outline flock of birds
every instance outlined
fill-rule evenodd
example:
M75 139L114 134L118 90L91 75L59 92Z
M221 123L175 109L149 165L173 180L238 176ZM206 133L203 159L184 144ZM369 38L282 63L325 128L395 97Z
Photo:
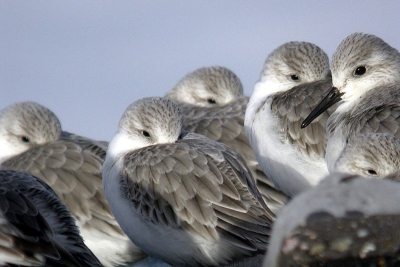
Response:
M154 257L167 266L371 266L400 266L400 183L400 84L400 52L375 36L356 32L343 40L333 55L331 65L325 52L314 44L305 42L288 42L278 47L267 57L259 79L250 98L244 96L241 82L233 72L223 67L205 67L188 74L163 96L140 99L128 106L121 118L112 142L98 141L64 131L56 115L44 106L33 102L17 103L0 110L0 266L125 266Z

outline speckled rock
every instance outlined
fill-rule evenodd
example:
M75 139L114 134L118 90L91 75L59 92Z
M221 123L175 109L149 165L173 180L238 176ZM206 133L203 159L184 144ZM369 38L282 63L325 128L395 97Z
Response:
M372 266L377 267L400 266L400 184L388 180L368 179L360 177L341 174L336 174L330 176L315 188L305 192L296 197L282 210L277 219L274 226L267 257L264 266L272 267L279 266L285 267L342 266Z

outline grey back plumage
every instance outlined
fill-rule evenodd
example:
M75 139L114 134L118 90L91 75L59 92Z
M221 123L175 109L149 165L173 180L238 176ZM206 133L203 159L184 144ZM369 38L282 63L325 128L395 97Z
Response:
M94 154L104 160L105 158L108 145L108 141L99 141L88 138L78 135L64 131L63 130L61 136L67 139L73 140L78 143L83 148L81 149L86 150L93 154Z
M1 262L14 257L15 262L3 262L3 264L13 266L102 266L90 250L85 246L73 219L70 214L67 208L59 199L53 191L43 182L31 175L27 173L5 170L0 170L0 235L7 238L10 243L0 245Z
M299 85L291 90L277 93L271 96L271 111L280 118L280 127L283 138L282 142L288 142L304 154L308 155L312 158L324 158L326 153L327 135L325 129L328 118L333 113L338 105L334 105L330 108L305 129L301 129L301 124L311 111L328 92L332 86L331 78L325 80Z
M329 106L328 104L341 100L337 109L328 120L327 125L328 139L326 159L330 171L334 170L334 165L342 151L351 140L360 134L373 133L389 133L399 137L399 114L400 58L400 53L394 48L376 36L362 33L355 33L350 35L342 41L334 53L332 59L332 80L333 86L332 90L316 109L309 116L314 117Z
M272 220L274 215L269 211L256 187L255 181L241 156L230 148L201 135L182 131L183 123L183 114L178 106L170 100L159 98L147 98L139 100L128 107L120 122L118 132L110 144L109 151L103 169L103 181L107 198L116 217L124 231L130 234L131 239L149 253L172 264L193 266L209 264L218 265L238 257L265 251ZM135 236L135 225L128 225L128 221L137 220L138 216L144 225L136 227L153 229L157 232L171 233L165 241L170 244L168 249L186 245L181 255L177 256L176 251L165 252L166 248L156 246L152 239L154 234L152 230ZM210 253L204 253L203 244L208 242L214 243L218 249ZM125 204L116 202L118 198L115 193L122 195L121 199ZM182 233L189 235L189 240L182 238ZM118 144L119 140L123 140L126 145ZM131 142L132 149L125 147ZM124 204L129 208L123 209ZM145 125L156 126L150 128Z
M97 155L82 147L80 143L62 136L61 125L54 113L44 107L32 102L21 102L13 105L3 110L1 120L1 129L9 134L5 138L14 139L15 145L23 144L27 150L6 159L0 164L0 169L9 169L29 172L49 184L60 198L69 208L76 219L83 224L92 219L97 214L112 221L112 216L105 198L100 191L102 187L101 178L101 166L104 160L105 154ZM17 121L14 126L10 126L12 121ZM21 140L21 136L26 137L26 140Z
M5 148L2 153L7 152L9 156L4 156L0 162L0 169L4 169L28 172L47 183L67 206L81 229L83 235L91 248L102 261L130 261L143 256L124 234L112 214L103 192L101 170L106 154L106 146L105 142L99 142L77 135L62 131L60 123L54 113L39 104L32 102L23 102L12 105L1 111L0 116L0 142ZM97 241L102 234L120 245L130 244L132 251L127 252L123 251L119 252L122 256L115 256L119 260L98 254L102 247L97 245ZM88 232L90 237L85 236Z
M318 183L328 172L324 158L326 150L327 138L325 127L328 118L333 112L336 107L332 107L314 122L309 129L301 129L302 121L331 88L331 80L328 57L324 51L316 45L308 42L287 42L273 50L266 59L258 81L255 86L245 113L245 130L257 159L265 174L274 182L275 186L288 195L292 196Z
M292 41L284 44L275 49L267 58L260 76L260 83L270 80L276 80L282 84L288 84L289 76L293 83L298 85L293 87L288 90L281 91L271 95L267 101L271 101L271 110L276 116L280 118L280 132L282 136L281 142L288 142L306 155L308 155L312 158L323 158L325 155L327 137L325 129L327 120L337 107L337 104L329 109L310 125L309 128L301 129L301 124L311 111L326 94L331 89L332 83L330 76L328 57L322 49L312 43Z
M268 215L272 217L272 213L266 213L267 209L256 187L255 182L242 158L236 152L221 144L212 142L200 135L189 133L183 133L182 138L175 144L168 144L157 146L152 146L127 154L124 160L124 168L121 175L126 181L132 201L138 204L142 212L152 211L149 217L153 223L177 225L183 223L188 225L184 227L192 228L199 235L214 238L217 234L214 229L217 225L218 216L213 209L219 207L222 214L229 211L224 209L232 205L229 215L240 218L250 208L242 202L249 202L254 206L250 216L259 216L263 214L262 218L256 219L260 221L272 222ZM164 202L161 206L170 212L179 212L177 217L170 214L157 214L157 207L153 200ZM153 199L152 207L143 206L148 204L143 198ZM264 230L264 234L268 234L268 227ZM166 216L158 219L157 215ZM239 179L240 183L231 179ZM256 202L260 202L258 209ZM139 198L137 194L143 194ZM246 191L248 195L242 194ZM211 201L212 205L206 203ZM224 189L219 187L223 185Z
M100 158L92 158L88 153L82 152L82 148L78 145L72 142L65 140L59 140L39 147L33 148L22 154L8 160L1 164L0 169L10 169L29 172L40 178L52 187L61 199L70 209L79 222L84 223L91 220L94 214L98 214L112 219L112 217L106 201L98 192L98 188L101 188L101 173L99 172L102 162ZM91 207L97 207L96 211ZM96 205L91 204L96 203Z
M342 132L346 133L343 141L347 142L356 135L371 132L389 133L394 135L400 137L399 125L400 121L400 92L397 85L387 85L378 87L365 93L363 97L356 106L353 107L349 112L343 113L334 113L329 120L327 127L328 133L332 135L339 127L343 128Z
M259 187L268 203L280 206L288 201L288 197L274 188L272 183L265 175L261 169L251 148L244 129L244 121L246 108L249 98L243 95L243 87L239 78L230 70L224 67L213 66L198 69L188 74L175 85L166 95L167 98L171 99L175 102L183 109L184 119L183 129L192 132L200 134L222 143L232 148L242 156L258 181Z

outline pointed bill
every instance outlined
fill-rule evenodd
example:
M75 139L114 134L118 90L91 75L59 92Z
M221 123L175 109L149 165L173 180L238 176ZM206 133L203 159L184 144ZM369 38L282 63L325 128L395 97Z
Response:
M315 119L326 110L333 105L341 100L341 96L345 93L338 92L340 91L335 87L332 87L332 88L324 99L321 100L321 101L313 110L303 122L301 125L301 129L306 127Z

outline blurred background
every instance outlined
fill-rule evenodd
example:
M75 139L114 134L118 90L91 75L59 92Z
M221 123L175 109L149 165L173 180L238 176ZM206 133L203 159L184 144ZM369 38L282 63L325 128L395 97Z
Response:
M16 102L31 100L50 108L60 119L64 130L96 139L111 140L116 130L120 118L126 107L135 100L150 96L162 96L183 76L199 67L217 65L224 66L235 72L243 83L246 95L251 95L255 83L258 79L266 57L276 47L288 41L307 41L319 45L330 57L341 41L351 33L358 31L377 35L394 47L400 49L400 36L397 28L400 24L400 1L247 1L243 0L191 1L102 1L95 0L77 1L35 1L1 0L0 5L0 109Z

